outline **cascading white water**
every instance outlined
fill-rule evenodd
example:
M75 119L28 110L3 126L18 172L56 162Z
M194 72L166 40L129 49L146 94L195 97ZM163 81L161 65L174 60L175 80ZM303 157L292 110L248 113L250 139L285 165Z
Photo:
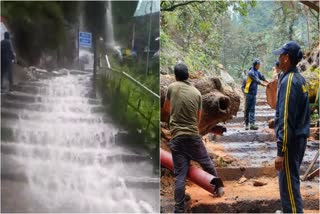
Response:
M106 3L105 23L106 23L105 31L106 41L105 43L107 48L109 48L116 53L120 60L124 59L123 58L122 51L121 52L121 47L119 44L118 45L114 39L114 29L113 25L112 6L112 2L113 1L109 0Z
M80 1L78 5L79 9L79 31L84 31L85 27L84 12L84 7L83 9L84 2L81 1L81 3Z
M2 142L2 148L14 150L13 154L9 154L20 170L19 174L26 174L27 184L30 191L30 198L34 198L43 206L42 210L32 209L33 212L144 212L157 212L157 201L159 196L151 194L142 188L132 188L127 185L127 181L131 179L145 180L152 177L152 164L148 161L121 161L123 157L135 157L141 155L115 143L114 136L119 130L112 122L110 118L103 113L93 113L95 109L102 107L99 99L89 98L92 90L91 74L83 74L79 75L64 75L60 77L39 80L30 85L38 90L37 102L32 105L41 107L40 111L21 109L18 114L20 119L11 127L13 130L14 142ZM160 194L157 190L153 194ZM26 94L24 91L19 94Z
M109 0L108 0L106 6L106 14L105 12L106 20L106 29L105 27L106 33L105 31L106 39L106 43L108 47L113 47L115 46L114 35L113 25L112 8L112 2Z

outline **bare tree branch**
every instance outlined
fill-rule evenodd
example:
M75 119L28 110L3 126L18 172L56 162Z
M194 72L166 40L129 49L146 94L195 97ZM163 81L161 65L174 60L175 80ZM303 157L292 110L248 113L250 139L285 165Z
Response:
M319 14L318 16L309 6L309 10L313 16L317 19L319 18ZM319 23L319 22L318 21L318 23Z
M171 5L168 7L166 9L164 5L166 4L161 4L162 8L161 6L161 11L165 11L170 12L174 11L177 7L179 7L194 3L202 3L206 1L186 1L188 2L179 3Z
M320 13L319 4L319 2L317 1L300 1L301 3L305 5L319 13Z

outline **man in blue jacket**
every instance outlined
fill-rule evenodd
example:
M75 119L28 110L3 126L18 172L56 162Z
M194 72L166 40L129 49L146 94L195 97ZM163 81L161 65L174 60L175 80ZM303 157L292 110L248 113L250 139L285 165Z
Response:
M245 105L245 116L244 114L246 128L245 126L246 131L247 130L249 129L249 121L250 123L250 129L253 130L257 130L258 128L255 124L255 112L256 98L258 86L260 84L264 86L266 86L266 84L261 81L266 81L268 84L268 82L265 78L259 71L260 64L260 60L259 59L255 59L253 63L253 67L249 71L244 90L246 100Z
M310 120L310 115L308 93L306 87L306 82L299 72L296 66L303 56L299 45L295 42L290 41L279 49L273 51L273 54L279 55L280 68L283 72L279 80L275 119L275 130L277 142L277 156L275 160L275 168L278 170L280 195L282 207L284 213L303 213L303 206L300 191L300 186L299 171L306 147L307 137L309 136Z

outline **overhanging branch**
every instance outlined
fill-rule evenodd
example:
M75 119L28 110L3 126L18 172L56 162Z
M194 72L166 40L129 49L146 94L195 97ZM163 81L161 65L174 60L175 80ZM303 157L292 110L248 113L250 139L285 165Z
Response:
M305 5L319 13L320 11L319 6L319 2L317 1L300 1L301 3Z
M174 11L177 7L179 7L194 3L202 3L206 1L186 1L188 2L179 3L171 5L168 7L164 7L163 5L165 4L161 4L161 6L163 6L161 9L161 11L165 11L170 12Z

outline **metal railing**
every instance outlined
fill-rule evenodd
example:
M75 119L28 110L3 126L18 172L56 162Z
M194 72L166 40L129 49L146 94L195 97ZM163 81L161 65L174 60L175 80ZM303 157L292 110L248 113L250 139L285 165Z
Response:
M148 88L129 74L123 71L121 71L111 68L109 59L106 54L104 58L105 63L101 63L101 69L105 71L105 76L106 80L110 85L109 90L113 91L113 95L114 94L121 96L117 98L122 100L123 109L126 113L130 107L137 115L137 116L146 121L146 127L139 127L147 131L151 126L158 130L159 126L159 122L160 112L159 108L160 96Z

